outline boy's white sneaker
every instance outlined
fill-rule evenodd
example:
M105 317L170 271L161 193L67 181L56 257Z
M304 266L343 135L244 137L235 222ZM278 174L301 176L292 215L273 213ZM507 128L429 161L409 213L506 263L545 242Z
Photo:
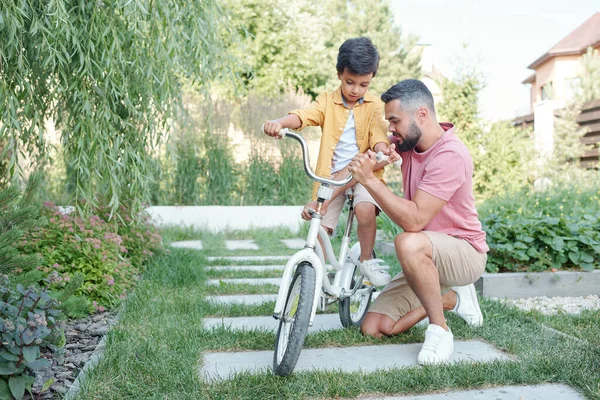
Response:
M360 262L360 269L361 273L365 276L365 283L368 283L374 286L380 286L387 285L391 280L391 276L387 271L389 268L389 266L383 264L385 260L377 259L371 259Z
M480 309L475 288L473 284L457 287L452 287L452 289L456 294L457 299L456 305L451 312L456 314L466 321L468 325L475 327L483 326L483 316Z
M449 362L453 352L453 333L449 330L447 331L439 325L430 324L425 333L425 340L417 358L417 363L421 365L436 365L442 363Z

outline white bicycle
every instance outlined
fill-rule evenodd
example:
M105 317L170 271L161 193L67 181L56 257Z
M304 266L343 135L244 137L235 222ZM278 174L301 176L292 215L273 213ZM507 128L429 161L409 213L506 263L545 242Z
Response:
M273 373L282 376L287 376L293 371L300 355L309 326L312 326L318 306L322 311L335 302L339 302L339 317L343 327L359 327L367 312L375 289L369 282L365 281L359 267L360 247L359 242L350 248L350 235L354 219L353 194L351 190L346 192L349 212L338 258L336 258L329 236L321 224L322 217L321 212L324 201L331 199L334 190L329 186L344 186L352 180L351 175L340 181L323 178L314 174L309 164L307 143L300 134L283 128L279 136L292 138L298 141L302 147L305 171L310 178L321 184L317 194L317 205L315 210L310 210L311 215L310 226L304 249L300 250L290 258L285 267L274 311L273 317L280 321L276 339L273 363ZM324 252L334 271L327 274ZM378 162L388 158L382 154L378 153ZM319 237L325 249L320 248Z

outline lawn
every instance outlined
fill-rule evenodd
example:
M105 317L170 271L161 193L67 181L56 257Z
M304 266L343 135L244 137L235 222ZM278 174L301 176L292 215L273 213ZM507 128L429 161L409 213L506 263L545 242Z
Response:
M202 328L201 319L212 316L242 316L271 315L273 303L260 306L223 306L207 302L204 296L212 294L253 293L275 293L276 287L259 288L248 285L226 285L210 288L204 284L205 280L216 278L214 272L204 271L208 264L205 255L217 253L173 248L170 253L153 258L135 292L126 302L120 313L119 324L108 333L105 352L101 361L87 376L77 399L222 399L351 398L368 395L414 394L455 389L554 382L572 386L590 398L600 399L600 312L585 312L578 316L565 315L543 316L538 313L525 313L493 301L481 300L485 323L482 328L470 328L460 319L448 314L449 323L457 340L479 338L508 353L515 361L390 369L367 374L316 371L295 373L287 378L276 377L271 372L239 374L231 380L206 385L198 375L202 353L216 351L272 350L276 334L259 330L240 332L222 328L210 330ZM392 338L376 339L363 337L357 330L345 330L318 332L309 335L305 343L305 348L411 343L423 342L423 328L414 328L405 334ZM257 253L273 254L274 243L287 233L274 231L254 231L252 235L261 235L261 242L271 243L268 249ZM167 240L188 240L194 233L172 233L166 235ZM205 244L222 242L224 236L205 234L201 238ZM279 249L279 254L290 254L290 250Z

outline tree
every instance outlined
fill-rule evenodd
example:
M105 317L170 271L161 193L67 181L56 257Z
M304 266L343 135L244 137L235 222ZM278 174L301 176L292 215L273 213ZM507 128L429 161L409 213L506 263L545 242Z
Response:
M302 90L313 97L325 90L331 90L338 86L336 67L338 47L349 37L369 36L377 46L381 57L380 69L372 87L374 92L381 93L400 80L409 77L419 78L420 74L420 53L415 49L416 37L403 37L400 28L394 24L392 12L386 0L369 1L365 0L332 0L324 3L314 0L228 0L228 6L240 21L240 33L246 37L241 46L235 46L231 49L244 60L249 69L244 75L246 85L250 89L263 94L276 95L290 88Z
M443 78L440 83L443 93L443 100L437 107L438 119L449 121L455 124L457 134L468 148L473 159L474 167L473 185L476 198L483 200L492 196L501 195L506 192L519 190L529 182L529 170L534 152L533 145L528 131L512 126L508 121L502 121L489 125L478 116L478 95L483 86L482 79L478 72L466 64L459 68L458 75L455 79Z
M1 159L9 159L6 175L14 178L18 172L19 158L27 154L43 160L48 146L43 134L45 121L52 117L60 131L70 180L74 185L73 196L78 206L97 204L96 192L101 192L115 211L121 201L127 200L138 206L148 198L152 179L149 152L169 131L171 119L181 111L181 86L187 82L202 87L219 78L234 78L231 56L225 51L235 36L230 19L217 0L183 1L119 0L30 2L32 1L4 1L0 16L0 129L0 144L4 145Z

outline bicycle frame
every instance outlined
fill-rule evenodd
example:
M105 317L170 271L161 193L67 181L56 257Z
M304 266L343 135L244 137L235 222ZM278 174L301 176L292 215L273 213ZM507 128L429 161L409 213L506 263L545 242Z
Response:
M318 204L317 209L312 215L308 234L304 249L297 252L287 262L284 270L273 315L275 319L280 319L296 266L305 261L311 264L315 272L315 285L322 285L316 286L309 325L312 326L320 299L326 293L337 299L342 299L351 295L350 289L355 266L360 264L358 258L349 251L350 235L354 217L354 210L352 204L352 197L349 198L350 209L338 260L336 257L329 236L321 224L322 217L319 212L324 201L330 199L333 191L328 185L344 186L352 179L351 175L342 181L336 181L319 177L314 174L310 168L308 161L307 147L303 138L296 133L285 130L281 135L292 137L301 143L303 149L304 167L307 174L314 180L321 183L318 194ZM336 271L333 285L329 280L325 267L325 254ZM319 246L318 241L320 236L324 249ZM351 266L345 262L348 258L352 261ZM370 288L357 290L360 291L370 291Z

